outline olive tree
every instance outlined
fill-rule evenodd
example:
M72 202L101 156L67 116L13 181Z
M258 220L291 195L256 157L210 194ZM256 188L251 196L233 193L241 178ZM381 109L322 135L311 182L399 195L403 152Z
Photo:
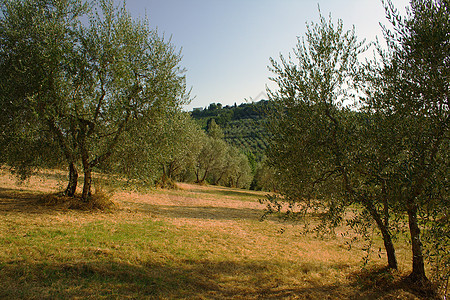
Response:
M0 62L9 68L8 78L10 86L19 88L25 83L29 84L23 93L10 93L7 100L22 104L27 113L34 114L58 144L69 165L70 174L69 178L70 194L74 193L77 180L76 166L80 161L84 175L82 199L88 201L91 189L92 170L104 163L119 149L118 145L127 142L125 134L132 124L149 122L162 113L179 109L189 99L185 89L184 69L179 68L180 54L171 43L166 41L144 21L132 19L124 6L115 8L112 1L100 1L90 5L93 9L88 13L88 21L83 23L81 17L87 8L78 1L47 0L36 3L28 0L4 0L2 6L1 38L8 42L3 44ZM28 49L29 53L22 50Z
M432 0L413 1L406 17L401 17L390 2L385 3L386 12L394 30L384 28L387 50L378 45L379 59L358 71L358 46L352 34L343 36L340 24L336 29L321 18L320 24L308 29L305 42L300 42L294 53L298 63L281 58L281 65L271 60L279 90L271 93L271 100L277 109L271 121L273 141L269 154L270 162L279 176L282 200L290 202L291 206L299 205L303 212L313 209L329 212L332 226L341 221L344 208L360 205L364 208L362 216L370 216L381 232L387 254L389 268L397 267L392 237L395 227L401 226L405 216L409 227L412 252L412 271L409 279L416 283L426 283L423 247L421 239L423 229L426 238L435 247L429 252L434 261L448 261L446 250L450 239L445 231L448 227L449 113L449 50L450 22L448 1ZM268 209L280 209L279 198L271 197ZM360 217L350 220L349 225L357 225ZM357 105L351 110L352 91Z
M34 2L36 1L4 0L0 2L1 15L0 20L0 86L2 141L5 145L2 152L4 159L10 166L18 168L22 175L29 175L31 170L59 157L64 157L71 171L71 180L65 192L71 195L75 192L77 175L75 167L76 158L73 149L74 141L69 139L70 131L67 118L64 117L64 104L71 96L71 85L66 80L74 61L76 43L74 41L79 24L79 18L86 13L88 7L77 0L65 1L53 0ZM64 127L63 131L54 130L59 125ZM46 151L45 145L51 145L52 151Z
M140 184L151 185L157 183L162 187L172 187L174 181L182 180L184 175L189 172L194 168L199 153L203 146L206 135L196 122L192 119L188 113L176 110L176 111L164 113L155 118L150 122L134 122L130 124L130 128L125 134L124 139L128 142L119 144L119 149L102 169L124 176L129 179L138 181Z
M226 164L226 157L228 149L228 146L224 140L216 138L209 136L207 136L201 149L197 157L195 168L194 170L196 178L196 183L204 184L208 178L212 176L217 178L224 168ZM217 180L212 180L216 183Z
M225 186L233 187L238 188L248 188L251 182L252 177L250 165L247 156L243 153L237 148L230 145L229 144L228 149L226 156L225 163L223 167L218 173L218 177L216 180L217 184L221 184Z
M84 184L82 198L85 199L89 192L92 169L109 158L115 150L118 144L127 142L123 137L132 121L136 123L150 122L160 114L178 109L188 101L185 86L184 70L179 67L181 57L173 45L165 41L143 21L133 20L124 7L116 9L111 2L105 1L100 4L101 13L95 12L90 19L90 25L86 28L82 28L80 36L80 51L81 61L86 62L78 71L80 78L80 88L76 90L77 94L72 113L76 116L77 126L76 136L84 172Z
M272 138L268 153L269 166L273 168L278 180L278 188L281 196L268 196L268 212L279 211L287 201L289 209L287 213L301 216L314 210L319 211L328 225L335 226L342 221L346 208L355 206L356 217L348 223L357 227L362 223L357 221L369 217L377 226L383 238L389 267L396 269L397 265L390 221L392 206L391 199L385 197L385 180L381 175L386 159L372 152L372 139L369 135L376 127L368 128L364 126L369 119L355 111L353 104L358 104L361 78L359 55L367 49L363 43L358 41L354 29L345 31L342 21L335 23L320 16L320 23L308 25L305 38L299 38L297 46L288 58L280 57L281 63L271 59L271 70L276 76L272 79L278 86L277 90L269 92L269 98L274 107L269 126Z
M442 0L412 0L407 15L402 18L390 1L384 3L387 15L393 29L384 28L387 50L379 49L381 58L375 69L372 89L368 92L370 96L365 103L367 111L384 121L380 125L380 131L385 131L386 137L378 140L380 144L389 139L390 148L383 149L383 155L389 157L389 167L384 175L387 181L386 196L395 200L399 209L407 214L411 240L412 256L412 272L409 278L416 282L426 282L423 247L421 239L421 220L427 235L430 231L441 232L438 228L447 228L449 204L448 198L449 142L450 54L450 2ZM435 238L440 241L434 244L435 249L444 249L449 246L448 232ZM439 255L448 259L445 249Z
M205 134L194 120L190 116L188 113L180 112L173 115L169 115L164 121L158 130L154 130L159 134L149 141L154 141L153 152L156 159L161 169L161 178L160 182L163 187L168 183L180 179L181 175L194 166L206 138Z

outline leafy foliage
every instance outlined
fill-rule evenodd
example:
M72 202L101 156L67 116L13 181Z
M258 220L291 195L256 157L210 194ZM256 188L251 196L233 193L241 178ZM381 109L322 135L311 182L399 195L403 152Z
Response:
M450 7L448 1L421 0L423 1L411 1L410 9L405 17L400 16L390 1L385 4L387 16L393 27L394 31L384 28L388 51L380 50L381 64L376 70L379 76L375 78L375 88L367 105L367 109L387 120L382 129L392 128L389 138L391 149L387 154L391 159L390 167L387 174L389 181L388 197L395 199L400 209L406 213L408 217L413 257L413 268L410 279L416 282L427 283L427 278L425 274L421 227L421 220L426 231L428 227L434 228L433 222L445 218L448 211L448 178L449 162L448 158L449 120L449 110L450 42ZM439 231L435 231L437 240L441 239ZM442 238L443 244L448 243L448 239ZM439 249L439 241L435 246ZM449 257L444 251L442 255Z
M103 1L90 5L83 5L78 1L47 0L36 3L32 1L6 0L2 2L2 19L0 26L2 49L0 61L5 82L1 87L5 94L3 101L11 105L2 105L2 110L7 110L7 117L16 113L15 107L21 107L27 116L33 116L41 128L50 133L54 142L58 144L68 164L73 184L72 196L76 187L76 165L81 162L84 174L84 181L82 199L87 201L90 195L92 170L104 163L118 150L118 145L130 142L125 133L131 128L131 124L144 126L162 114L179 110L189 99L185 89L184 70L178 66L181 57L173 45L163 39L145 22L132 19L125 7L115 8L112 1ZM85 17L89 6L94 6L88 15L88 22L81 22L81 16ZM40 133L35 131L34 139L41 139ZM31 127L22 127L30 133ZM34 148L27 148L30 153ZM21 92L15 93L16 88Z
M371 217L372 222L365 222L366 218L357 217L349 224L356 229L361 225L366 228L374 222L382 234L388 258L388 263L391 268L397 268L397 264L390 225L391 203L384 196L384 184L382 175L384 159L372 150L376 144L375 135L378 129L366 125L373 121L370 115L358 113L352 109L352 104L357 104L358 96L356 92L360 89L361 71L358 56L366 49L362 42L358 42L354 30L344 31L343 24L340 20L335 24L321 16L320 23L308 25L305 39L299 39L294 52L295 62L291 56L287 59L281 55L281 64L271 59L272 69L276 76L273 80L278 84L279 89L268 94L276 109L270 119L270 128L273 138L268 152L269 162L277 174L281 196L272 196L267 199L269 212L281 210L284 206L282 202L288 202L288 213L301 216L311 212L318 212L322 218L322 223L315 229L320 230L334 227L341 223L345 214L346 208L356 204L362 208L352 212Z
M223 131L225 141L231 145L240 149L245 153L253 155L257 162L262 162L270 137L269 132L266 130L267 116L270 109L268 101L262 100L255 103L244 103L240 105L222 107L222 104L211 103L208 108L202 109L194 109L191 113L192 117L207 131L208 125L212 119Z
M103 166L103 170L118 174L124 175L127 179L135 180L141 184L148 185L152 185L156 183L163 187L172 187L174 181L188 181L190 173L196 165L198 155L204 144L206 139L206 135L191 118L188 114L180 111L176 111L169 114L162 115L150 122L143 123L139 122L134 123L130 129L126 132L127 136L125 139L129 142L119 145L120 149L108 163L107 165Z
M308 27L305 39L300 39L293 56L296 60L281 57L281 63L271 60L279 90L269 93L276 109L271 117L270 128L273 138L269 153L270 162L279 177L281 196L269 196L268 211L280 211L287 201L289 214L297 209L303 214L313 211L323 213L328 224L335 226L343 220L343 212L348 207L363 207L362 214L351 219L348 223L359 231L370 226L366 221L369 216L382 234L390 268L397 268L392 236L398 226L403 226L402 218L407 216L412 252L412 272L409 278L412 282L427 285L428 280L425 274L422 239L422 229L433 250L427 252L435 266L445 266L448 254L443 250L448 244L446 226L440 227L448 218L448 176L449 80L449 38L450 34L448 1L411 1L411 9L406 17L401 17L390 1L385 4L388 17L395 31L384 28L388 51L378 45L379 60L360 68L357 57L364 49L357 41L353 31L344 32L341 21L335 25L321 17L320 23ZM448 269L442 267L443 275L448 279ZM444 259L435 259L441 254Z
M0 2L1 15L0 24L0 77L1 141L4 147L2 153L2 160L7 163L23 177L28 176L36 167L48 165L52 161L60 162L63 156L67 161L71 161L71 153L57 146L60 138L51 133L50 124L54 124L54 119L64 110L63 101L70 93L66 79L74 62L73 57L76 45L71 41L78 26L78 18L86 12L87 7L79 1L41 1L37 3L33 1L5 1ZM67 124L67 120L59 118L58 122Z

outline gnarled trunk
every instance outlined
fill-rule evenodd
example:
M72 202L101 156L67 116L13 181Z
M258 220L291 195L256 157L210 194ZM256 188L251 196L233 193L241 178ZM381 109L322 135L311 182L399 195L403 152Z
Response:
M398 266L395 253L395 249L392 240L391 235L385 226L384 228L380 228L382 235L385 248L385 249L387 253L388 263L388 267L392 269L396 269L399 267Z
M398 267L395 252L394 243L393 245L391 234L388 228L388 224L385 224L382 220L380 216L373 205L366 204L366 207L377 224L378 227L381 232L388 260L388 267L392 269L397 269Z
M407 210L409 222L409 226L411 238L411 243L413 258L413 266L412 272L409 276L410 280L415 283L420 283L422 284L428 282L425 271L423 253L422 248L422 244L420 238L420 229L418 224L417 215L417 206L411 201L407 206Z
M84 170L84 181L82 195L82 201L87 202L88 202L91 195L91 189L92 177L92 173L90 168L88 168Z
M78 173L74 163L72 162L70 163L69 164L69 180L68 185L64 192L65 197L66 196L73 197L75 194L77 186L78 180Z

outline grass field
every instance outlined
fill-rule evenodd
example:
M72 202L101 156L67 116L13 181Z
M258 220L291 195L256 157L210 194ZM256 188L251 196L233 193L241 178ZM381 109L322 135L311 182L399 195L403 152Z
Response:
M407 286L402 279L409 269L410 254L407 245L396 245L400 272L384 271L385 255L375 250L367 267L362 268L363 245L356 244L350 252L345 246L345 238L339 235L323 239L307 234L301 234L300 225L284 223L276 219L260 220L264 207L257 201L264 193L216 187L179 184L179 190L154 190L139 192L115 189L111 199L116 205L115 209L105 212L68 209L65 205L44 205L45 195L62 189L64 174L54 171L45 172L20 185L3 169L0 176L0 298L11 299L252 299L427 299L424 295Z

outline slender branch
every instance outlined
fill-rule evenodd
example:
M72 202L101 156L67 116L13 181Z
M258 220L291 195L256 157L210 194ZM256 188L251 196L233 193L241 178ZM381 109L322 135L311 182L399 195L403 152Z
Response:
M98 101L94 116L94 124L97 121L104 98L106 94L106 92L104 88L104 83L102 78L100 75L101 91L102 91Z
M63 132L57 127L53 119L48 119L47 122L48 127L49 125L50 131L54 133L66 158L68 162L73 162L73 154L69 147L65 141L65 138Z

